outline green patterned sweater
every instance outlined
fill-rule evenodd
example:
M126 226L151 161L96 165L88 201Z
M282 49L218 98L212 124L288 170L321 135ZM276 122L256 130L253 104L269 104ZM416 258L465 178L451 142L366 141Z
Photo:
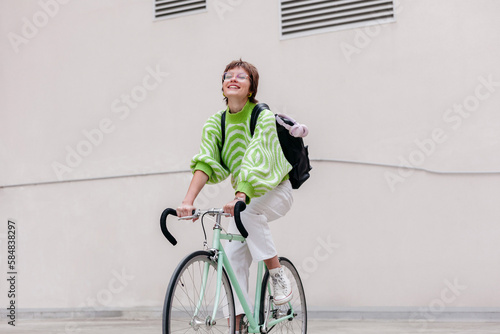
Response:
M255 104L248 102L240 112L233 114L229 113L229 108L210 117L203 128L200 150L199 154L195 155L191 162L191 171L201 170L209 176L208 184L215 184L224 180L231 174L231 183L236 192L240 191L248 195L247 204L252 198L261 196L278 185L282 181L288 179L288 174L292 167L284 156L277 134L274 114L269 110L262 111L259 116L253 137L250 132L250 122L251 114ZM222 155L220 151L221 139L221 115L226 111L225 139Z

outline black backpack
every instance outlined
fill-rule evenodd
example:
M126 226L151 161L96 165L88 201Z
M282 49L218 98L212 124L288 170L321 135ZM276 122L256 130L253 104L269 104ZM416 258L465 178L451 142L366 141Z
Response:
M292 166L292 169L289 173L289 179L293 189L298 189L310 176L309 172L312 168L308 156L308 146L305 146L302 138L292 136L289 131L282 123L290 127L291 126L295 125L294 121L282 115L275 114L277 132L281 147L286 158ZM250 131L252 136L253 136L258 118L261 112L266 109L270 110L269 106L264 103L259 103L253 108L250 123ZM221 141L221 152L225 141L225 111L221 117L222 140Z

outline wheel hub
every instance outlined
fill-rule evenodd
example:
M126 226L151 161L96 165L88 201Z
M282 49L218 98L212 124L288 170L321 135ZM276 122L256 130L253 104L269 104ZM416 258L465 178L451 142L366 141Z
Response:
M210 316L208 316L204 319L201 318L197 316L196 316L191 320L190 325L195 331L198 331L201 327L205 327L206 330L210 330L212 327L216 325L216 321L211 322L213 321L212 320Z

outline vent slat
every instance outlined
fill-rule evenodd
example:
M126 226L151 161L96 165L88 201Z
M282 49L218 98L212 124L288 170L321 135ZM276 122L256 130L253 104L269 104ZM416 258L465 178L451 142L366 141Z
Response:
M290 5L282 5L281 7L283 11L290 12L302 11L310 9L317 9L327 7L351 5L354 5L362 3L367 4L380 2L380 0L322 0L320 1L313 1L301 2L296 4ZM392 0L383 0L383 2L392 2Z
M299 17L305 15L313 15L319 13L341 11L366 7L382 5L387 5L392 6L392 1L384 0L377 0L373 1L355 1L357 2L349 1L342 1L342 4L337 4L333 5L330 3L319 6L310 7L304 8L295 8L292 10L282 10L282 16L287 18L295 17Z
M286 33L283 34L284 37L294 36L303 36L312 34L316 33L329 32L333 31L340 30L362 26L374 25L373 20L367 20L359 19L348 22L338 23L331 23L327 25L304 29L304 28L299 30ZM394 22L392 16L389 16L385 18L382 17L378 18L378 24Z
M206 0L155 0L155 18L163 18L183 15L192 14L202 11L206 11Z
M343 25L346 25L359 22L372 22L375 20L381 20L394 17L391 15L366 15L362 16L355 16L350 18L346 18L337 20L331 20L320 22L313 23L305 25L297 26L290 26L282 30L283 34L287 34L305 31L309 31L315 29L321 29L329 27L335 27Z
M199 0L156 0L155 3L156 5L169 4L186 4L198 2L203 2Z
M175 14L181 12L187 12L202 9L206 8L204 6L194 5L190 6L187 6L171 8L161 8L156 10L156 14L158 15L171 14Z
M161 7L156 8L156 12L163 12L183 10L190 10L202 8L204 8L206 7L202 4L191 4L193 5L185 6L177 6L173 7L169 6Z
M156 8L181 7L188 6L192 4L200 4L204 5L206 1L196 0L186 0L180 1L178 0L174 1L156 0L155 5Z
M290 19L283 20L283 28L291 24L295 25L299 24L332 19L333 20L337 18L353 16L361 16L365 14L376 13L383 13L382 16L384 16L392 13L392 6L382 6L374 8L360 9L358 10L341 12L330 14L331 12L326 13L321 15L312 15L300 18Z
M282 37L302 36L305 34L345 29L357 26L391 22L395 20L394 15L394 4L393 0L312 0L308 1L300 0L281 0L281 33Z
M303 6L310 6L323 3L340 2L347 2L364 1L362 0L339 0L335 1L327 0L282 0L281 3L282 8L300 7Z

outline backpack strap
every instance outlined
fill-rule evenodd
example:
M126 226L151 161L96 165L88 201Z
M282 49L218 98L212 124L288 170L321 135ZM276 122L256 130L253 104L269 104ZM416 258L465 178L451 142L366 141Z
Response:
M221 141L221 145L220 150L222 153L222 149L224 145L225 139L225 121L226 111L224 111L221 116L221 137L222 135Z
M267 109L270 110L269 106L265 103L258 103L254 108L252 112L250 123L250 130L252 138L253 136L257 122L259 116L262 111Z

